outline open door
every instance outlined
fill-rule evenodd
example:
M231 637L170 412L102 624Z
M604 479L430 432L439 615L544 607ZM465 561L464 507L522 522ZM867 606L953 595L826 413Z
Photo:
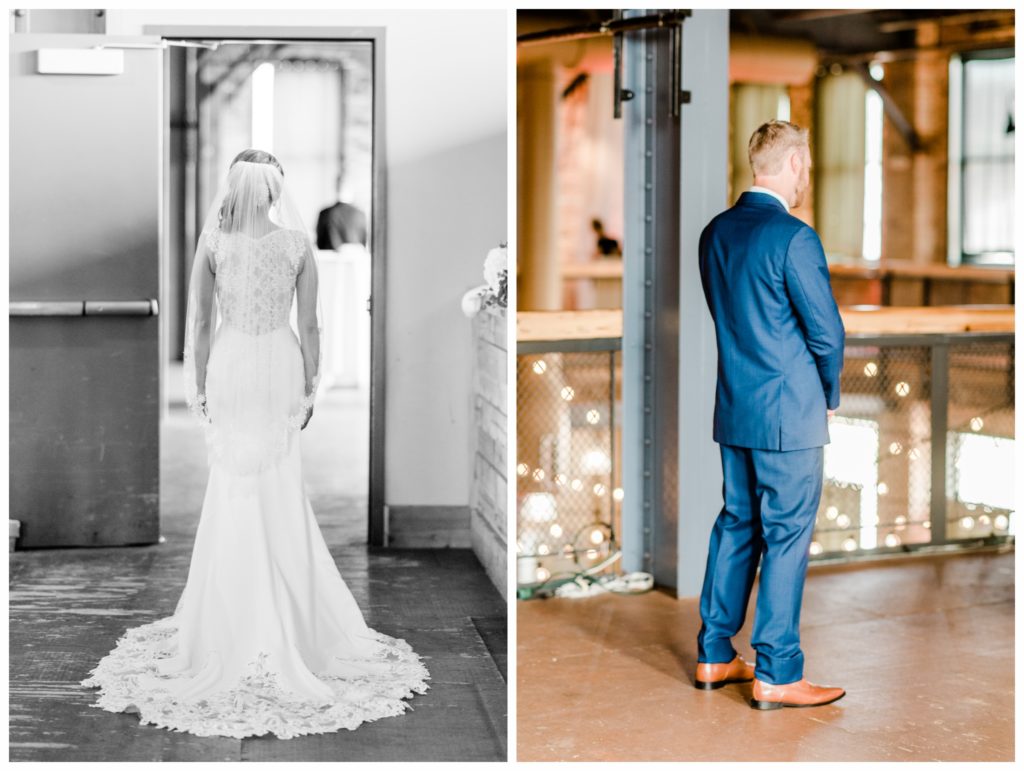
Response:
M163 54L159 38L71 35L15 34L10 36L10 517L21 524L19 547L92 546L150 543L159 539L160 334L157 316L160 285Z

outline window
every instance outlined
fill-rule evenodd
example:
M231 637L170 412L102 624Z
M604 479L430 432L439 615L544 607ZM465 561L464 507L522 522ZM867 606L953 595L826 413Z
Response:
M987 51L953 56L950 65L949 260L951 264L967 263L1011 265L1015 262L1014 247L1014 59L1011 51Z

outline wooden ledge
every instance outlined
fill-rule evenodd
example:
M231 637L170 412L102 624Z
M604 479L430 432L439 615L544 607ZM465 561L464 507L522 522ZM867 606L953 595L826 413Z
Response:
M970 332L1014 333L1014 305L970 305L965 306L893 307L869 306L854 306L839 308L848 335L921 334L952 334ZM520 312L516 314L517 342L526 342L622 338L622 310L589 310L585 311L556 311Z

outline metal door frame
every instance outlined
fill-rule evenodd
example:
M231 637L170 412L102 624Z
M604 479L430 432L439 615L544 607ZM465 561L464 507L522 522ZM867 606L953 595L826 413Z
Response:
M372 192L371 317L368 516L368 541L371 546L386 546L385 509L385 394L386 238L386 178L384 81L385 27L368 27L212 25L157 25L144 25L143 33L167 39L240 40L278 40L333 43L354 42L370 42L373 48L373 107Z

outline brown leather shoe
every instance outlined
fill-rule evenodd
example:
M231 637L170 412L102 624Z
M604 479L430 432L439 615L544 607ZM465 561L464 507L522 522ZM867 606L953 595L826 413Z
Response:
M722 687L729 683L748 682L754 678L754 665L748 663L738 655L730 663L699 663L696 670L695 685L700 690L714 690Z
M772 710L784 707L813 707L832 703L845 696L845 690L835 687L826 687L813 684L804 679L788 684L776 685L755 679L753 689L752 707L761 710Z

